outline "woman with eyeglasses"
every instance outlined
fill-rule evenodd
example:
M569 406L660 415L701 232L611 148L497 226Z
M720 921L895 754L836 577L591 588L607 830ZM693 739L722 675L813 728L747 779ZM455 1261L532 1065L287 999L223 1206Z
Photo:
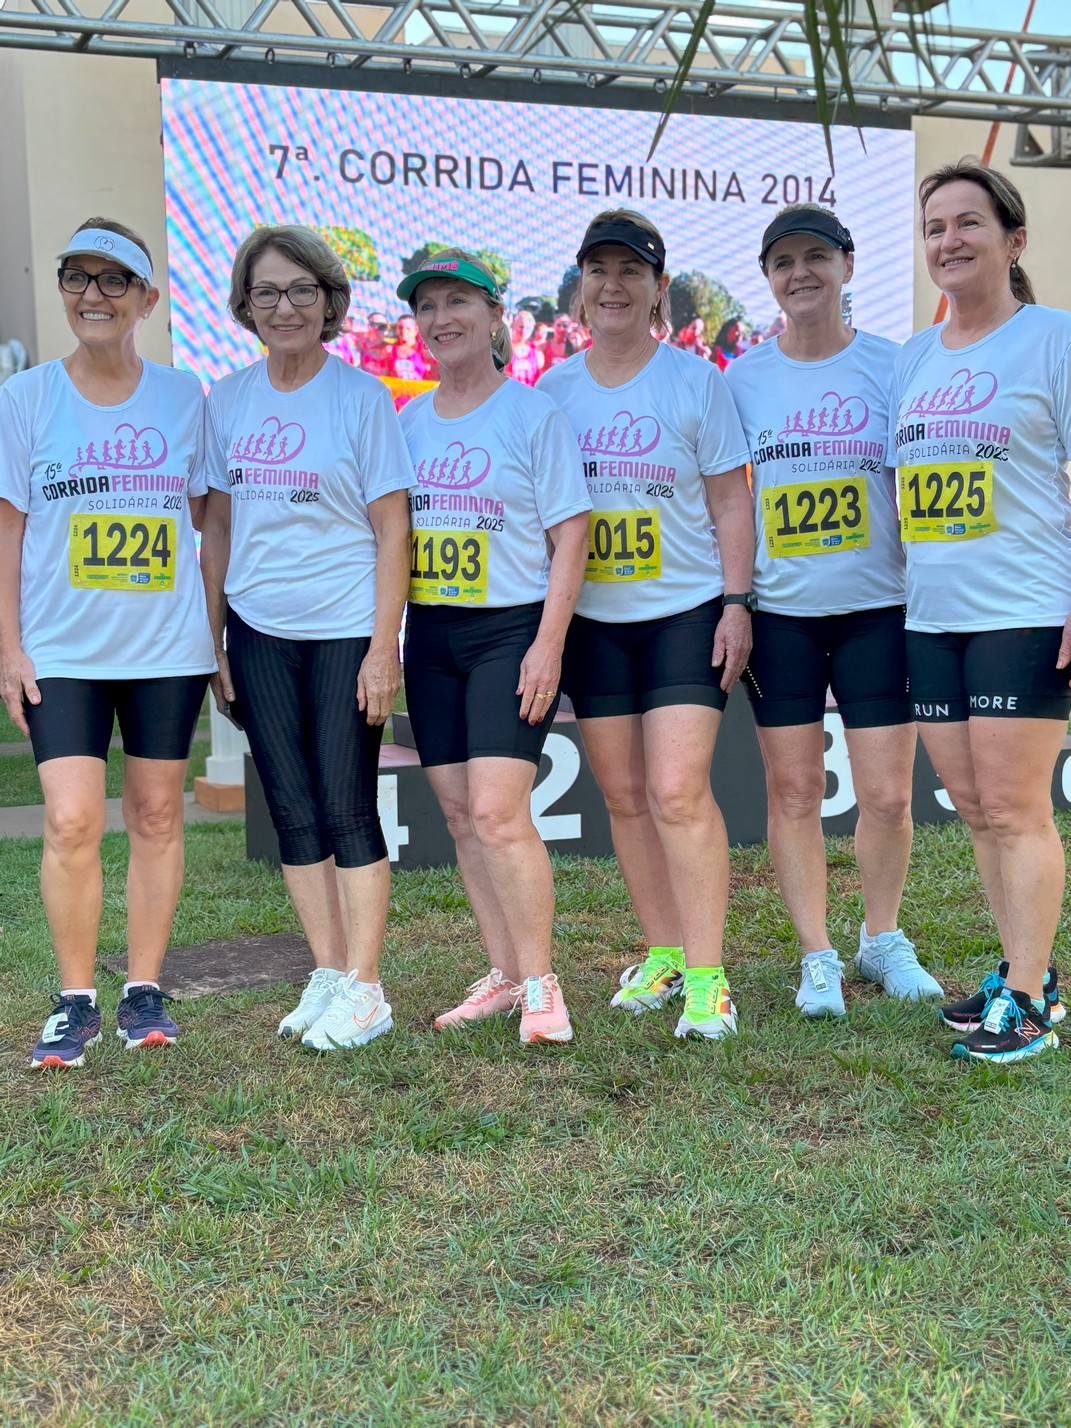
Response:
M202 567L220 670L212 685L219 708L246 730L278 839L286 884L316 963L298 1004L279 1024L279 1035L318 1050L358 1046L391 1029L392 1012L379 980L379 960L388 909L390 865L377 811L378 757L383 727L400 685L398 633L409 580L409 489L414 478L390 394L383 384L324 350L337 335L350 305L350 285L338 256L314 231L293 225L255 229L238 250L232 272L229 311L267 350L267 357L217 383L209 392L205 442L209 492L202 537Z
M0 686L9 717L31 741L44 796L45 828L40 890L58 963L60 989L31 1057L33 1068L82 1066L86 1047L100 1040L101 1018L95 987L96 946L102 906L101 838L105 827L105 774L114 721L118 719L124 752L123 815L131 846L127 882L127 980L117 1014L118 1034L129 1049L175 1042L179 1032L157 983L183 876L183 790L192 735L214 663L193 535L205 502L202 471L203 394L196 377L147 362L137 354L138 331L159 302L149 249L131 228L98 216L83 223L60 256L59 290L77 346L69 356L16 375L0 390Z

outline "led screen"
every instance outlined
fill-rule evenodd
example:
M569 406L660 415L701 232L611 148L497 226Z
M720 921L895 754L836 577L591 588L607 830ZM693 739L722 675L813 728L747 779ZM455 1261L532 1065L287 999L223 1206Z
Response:
M210 381L256 358L259 344L225 314L230 268L238 243L259 223L302 223L318 228L341 255L354 286L351 310L335 351L389 382L400 404L437 375L394 291L401 275L437 247L460 245L483 254L503 283L516 349L510 375L528 383L586 341L586 334L569 315L578 242L588 221L603 208L624 205L640 209L657 223L667 242L675 343L724 365L749 344L776 334L780 317L756 261L762 231L784 203L812 200L832 205L856 238L856 268L844 303L855 325L900 342L911 333L914 141L909 130L866 129L864 149L854 129L835 134L836 178L831 176L821 127L795 121L675 115L653 159L647 157L656 119L651 113L381 93L273 87L166 79L162 82L170 282L175 363Z

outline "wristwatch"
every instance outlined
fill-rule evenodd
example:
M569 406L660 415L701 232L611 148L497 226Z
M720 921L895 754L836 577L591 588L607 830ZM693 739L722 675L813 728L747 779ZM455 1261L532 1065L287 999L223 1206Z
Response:
M723 606L736 604L743 605L751 614L758 610L758 598L753 590L746 593L730 594L724 594L722 598Z

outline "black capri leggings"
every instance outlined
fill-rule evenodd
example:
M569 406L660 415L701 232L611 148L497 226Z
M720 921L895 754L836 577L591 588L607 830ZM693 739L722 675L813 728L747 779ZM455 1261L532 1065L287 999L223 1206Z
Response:
M369 726L356 701L357 674L371 642L366 638L299 641L258 633L231 610L227 623L228 656L236 697L233 712L246 731L280 845L281 862L291 866L311 866L333 855L338 867L365 867L388 856L377 812L378 760L383 726Z

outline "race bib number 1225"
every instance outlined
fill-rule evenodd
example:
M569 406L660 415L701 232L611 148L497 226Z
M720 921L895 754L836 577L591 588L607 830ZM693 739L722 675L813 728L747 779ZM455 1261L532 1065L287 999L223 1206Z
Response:
M911 465L898 467L898 472L902 541L907 542L936 541L956 541L976 538L997 530L998 526L993 509L993 462L980 461L969 465L964 463Z

